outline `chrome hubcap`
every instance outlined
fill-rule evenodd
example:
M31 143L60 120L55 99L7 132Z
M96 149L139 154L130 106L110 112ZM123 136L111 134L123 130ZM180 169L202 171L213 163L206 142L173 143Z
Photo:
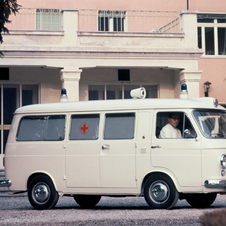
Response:
M168 185L162 181L155 181L150 187L149 193L150 195L150 199L151 197L152 201L159 204L159 203L163 203L167 201L169 197L169 193L170 193Z
M38 184L34 187L33 194L34 197L36 201L41 203L46 202L49 198L50 193L47 185L46 185L42 183L43 184Z

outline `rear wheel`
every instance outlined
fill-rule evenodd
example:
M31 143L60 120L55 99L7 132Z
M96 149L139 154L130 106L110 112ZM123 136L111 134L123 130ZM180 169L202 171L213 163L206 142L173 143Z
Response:
M102 196L96 195L75 195L73 196L76 202L83 208L91 208L93 207L100 201L101 197Z
M206 208L210 206L215 200L217 195L216 193L210 193L208 194L194 194L188 195L188 197L186 199L187 201L192 207L197 208Z
M168 176L160 174L155 174L157 175L152 175L147 181L144 188L144 196L146 201L152 208L157 209L171 209L176 203L178 199L179 195L172 181Z
M28 190L28 198L32 206L36 209L40 210L44 209L48 209L53 208L56 204L59 198L59 196L55 189L55 188L52 182L49 177L45 176L38 176L34 178L29 185Z

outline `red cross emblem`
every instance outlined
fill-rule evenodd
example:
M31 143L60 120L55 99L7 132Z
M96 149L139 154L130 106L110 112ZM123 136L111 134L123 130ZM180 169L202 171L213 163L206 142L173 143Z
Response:
M88 133L90 127L88 123L82 123L80 126L80 131L83 135L84 134Z

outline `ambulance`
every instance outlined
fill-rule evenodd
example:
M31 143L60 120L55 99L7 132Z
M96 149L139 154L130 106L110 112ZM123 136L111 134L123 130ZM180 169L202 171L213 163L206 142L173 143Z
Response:
M196 208L205 208L210 206L216 198L217 194L224 194L226 190L226 110L218 104L217 100L209 97L189 99L185 84L182 84L181 98L175 99L145 99L145 88L140 88L131 91L132 99L67 102L65 89L62 93L62 102L56 103L25 106L20 108L15 111L6 147L4 162L6 177L0 181L0 186L8 186L13 194L27 192L30 203L34 208L40 210L54 208L60 196L71 196L82 208L91 208L98 204L102 196L120 197L131 196L138 197L143 196L150 207L156 209L172 209L179 199L186 199L189 204ZM177 112L179 123L177 127L181 133L181 138L159 138L160 130L169 122L169 115Z

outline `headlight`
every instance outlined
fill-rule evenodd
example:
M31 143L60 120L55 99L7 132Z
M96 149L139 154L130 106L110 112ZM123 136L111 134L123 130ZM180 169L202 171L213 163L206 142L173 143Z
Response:
M224 153L221 157L220 162L221 162L221 166L224 170L226 167L226 156Z

